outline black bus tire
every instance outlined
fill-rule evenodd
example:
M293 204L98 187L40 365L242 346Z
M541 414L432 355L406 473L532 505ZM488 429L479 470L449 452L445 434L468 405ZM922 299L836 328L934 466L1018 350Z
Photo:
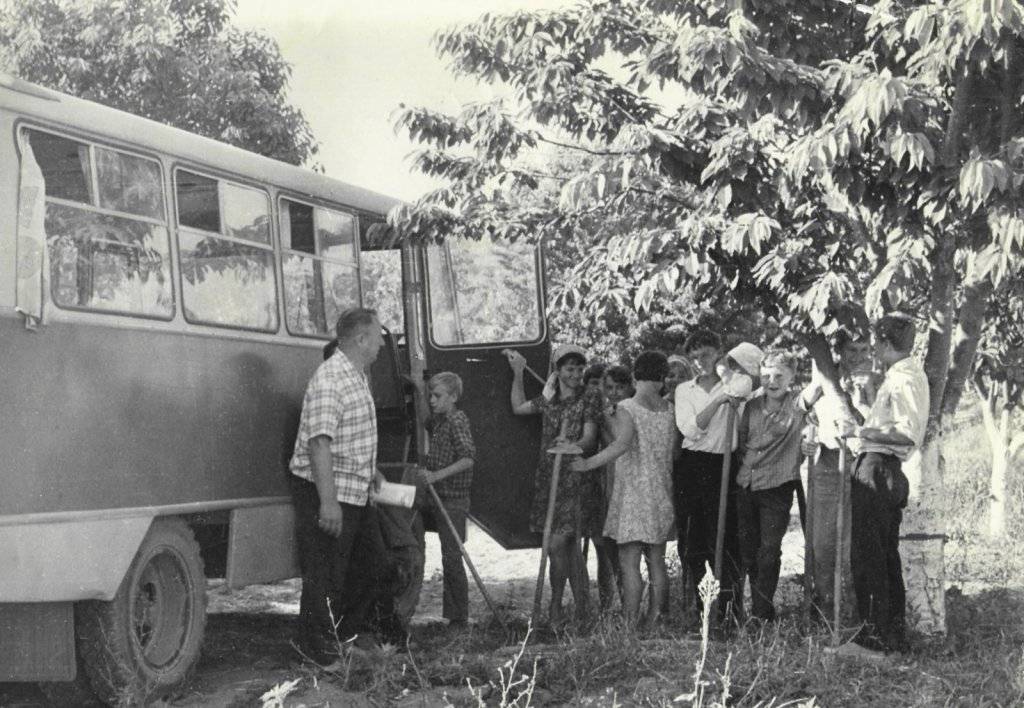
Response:
M80 602L76 607L77 648L92 688L100 699L110 704L142 704L166 695L186 680L199 658L205 627L205 580L199 546L187 524L177 518L158 518L153 522L113 600Z

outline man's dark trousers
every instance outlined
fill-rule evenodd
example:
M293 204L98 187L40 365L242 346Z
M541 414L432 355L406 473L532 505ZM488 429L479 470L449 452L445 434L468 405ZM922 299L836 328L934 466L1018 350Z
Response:
M899 530L902 518L902 509L906 506L909 487L898 457L876 452L865 452L858 457L851 483L851 563L858 613L866 628L854 641L873 649L899 650L904 640L906 599L899 548Z
M300 568L303 581L300 602L300 624L303 649L317 660L326 660L338 652L338 644L365 630L367 612L372 602L370 560L364 557L370 544L366 536L366 507L342 503L342 531L339 537L332 537L318 527L319 498L315 484L293 476L292 485Z
M745 488L739 490L737 499L740 552L744 570L751 579L752 616L764 620L772 620L775 616L773 601L780 573L782 541L789 524L793 499L798 482L790 481L779 486L755 491Z

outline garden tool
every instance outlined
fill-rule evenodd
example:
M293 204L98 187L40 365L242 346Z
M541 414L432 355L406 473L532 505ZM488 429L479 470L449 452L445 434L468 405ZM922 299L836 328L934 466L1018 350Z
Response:
M563 420L560 429L560 437L563 441L546 451L554 456L553 466L549 490L549 495L543 532L541 556L535 592L532 618L535 624L539 617L542 605L544 580L548 558L550 540L563 454L582 454L582 449L577 445L563 442L567 432L568 420Z
M504 630L508 632L508 627L496 605L493 601L471 559L469 554L460 538L456 528L435 490L432 483L426 481L426 487L432 498L436 508L442 516L454 538L463 557L480 591L492 613Z

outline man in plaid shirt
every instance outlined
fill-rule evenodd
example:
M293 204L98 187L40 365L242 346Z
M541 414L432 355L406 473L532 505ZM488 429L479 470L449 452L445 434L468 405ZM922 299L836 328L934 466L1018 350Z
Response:
M345 593L346 579L354 552L365 543L364 515L371 487L379 481L376 466L377 433L375 408L365 370L375 359L383 343L382 330L376 311L359 307L342 312L336 326L338 350L317 369L306 390L291 466L299 557L303 581L300 609L303 648L317 661L328 661L341 643L356 635L363 627L364 615L371 597L369 592Z

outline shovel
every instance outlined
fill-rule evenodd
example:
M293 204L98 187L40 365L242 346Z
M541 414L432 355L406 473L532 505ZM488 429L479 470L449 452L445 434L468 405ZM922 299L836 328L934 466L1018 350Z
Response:
M507 634L508 628L496 605L493 601L475 567L459 535L455 526L435 490L432 483L427 482L426 487L431 496L436 507L446 523L457 544L460 551L480 591L492 613Z
M554 459L549 490L549 494L542 539L542 550L535 591L532 618L535 625L538 621L542 607L544 580L548 559L549 547L557 494L562 458L564 454L582 454L582 449L577 445L563 442L548 450L548 454L554 454ZM560 437L564 438L567 432L568 420L563 420L560 429Z
M729 487L732 452L732 443L734 435L736 412L735 406L730 403L728 406L725 437L726 446L723 458L718 514L714 564L714 574L721 583L722 577L724 554L724 539L726 522L728 487ZM732 598L732 602L741 602L743 598Z

